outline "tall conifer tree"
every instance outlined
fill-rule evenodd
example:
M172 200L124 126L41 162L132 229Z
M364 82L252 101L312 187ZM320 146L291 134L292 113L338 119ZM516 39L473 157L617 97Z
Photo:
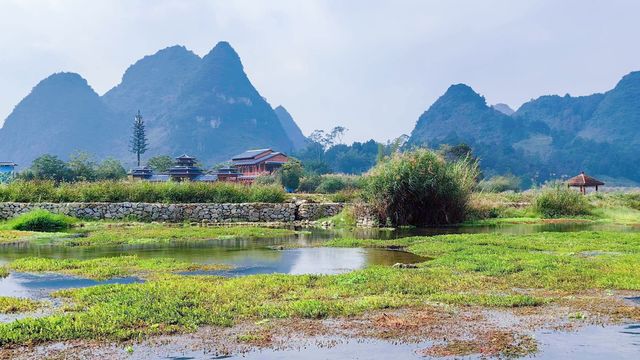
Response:
M145 131L145 126L143 118L139 110L137 114L134 118L133 131L132 137L130 143L130 151L137 155L137 166L140 167L140 160L141 154L145 153L148 147L148 144Z

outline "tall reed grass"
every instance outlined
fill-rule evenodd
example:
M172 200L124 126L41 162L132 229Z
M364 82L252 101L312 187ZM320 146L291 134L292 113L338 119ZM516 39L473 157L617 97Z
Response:
M0 186L0 202L141 202L164 203L232 203L255 202L280 203L285 200L285 192L280 186L254 185L246 185L222 182L211 183L195 182L174 182L156 183L137 181L133 182L115 181L63 183L57 185L50 181L18 181Z

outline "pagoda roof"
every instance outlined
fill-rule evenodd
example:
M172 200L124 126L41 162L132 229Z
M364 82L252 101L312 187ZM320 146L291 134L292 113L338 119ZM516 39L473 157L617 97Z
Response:
M601 181L587 175L583 172L582 171L579 175L574 177L567 180L567 185L570 186L581 186L592 187L606 185Z
M194 160L197 158L187 155L188 154L184 154L175 158L178 160Z

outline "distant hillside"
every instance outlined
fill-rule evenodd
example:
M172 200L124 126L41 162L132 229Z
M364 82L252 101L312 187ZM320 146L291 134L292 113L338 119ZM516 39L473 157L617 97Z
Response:
M277 106L274 110L281 124L288 136L291 140L293 144L295 151L303 148L308 145L309 140L305 137L293 118L286 109L282 106Z
M138 61L127 69L120 83L100 98L78 74L56 74L44 80L19 104L0 130L0 157L19 162L25 168L37 156L47 153L65 157L77 150L87 151L99 157L115 156L130 164L133 158L127 148L133 116L140 109L146 122L150 148L145 157L161 154L175 155L185 153L195 155L204 163L209 165L226 160L235 154L250 148L271 147L280 151L291 152L299 137L289 138L276 113L252 85L245 73L239 56L227 42L220 42L203 59L181 46L168 47Z
M579 97L563 96L543 96L526 103L509 117L495 107L489 107L481 96L464 84L453 85L419 118L409 141L410 146L422 145L437 147L442 144L468 143L481 158L481 164L487 175L510 172L522 177L527 181L537 182L575 174L581 170L624 180L640 181L640 170L636 165L640 160L640 154L634 150L634 145L640 144L640 72L634 72L624 77L615 88L605 93Z

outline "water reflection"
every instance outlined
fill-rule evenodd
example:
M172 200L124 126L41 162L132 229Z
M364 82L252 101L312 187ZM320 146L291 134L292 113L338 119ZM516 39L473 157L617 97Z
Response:
M32 298L37 299L47 297L51 292L62 289L71 288L78 288L104 284L124 284L136 282L140 282L141 280L131 277L122 278L99 281L58 274L33 274L16 272L11 274L5 278L0 279L0 296L6 296Z

